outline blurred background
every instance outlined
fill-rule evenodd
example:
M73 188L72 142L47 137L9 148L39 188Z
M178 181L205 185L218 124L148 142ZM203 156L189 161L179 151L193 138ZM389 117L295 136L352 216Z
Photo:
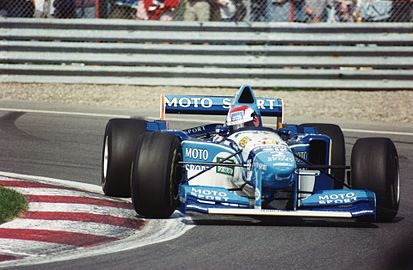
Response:
M146 20L175 21L223 21L236 22L240 21L251 22L299 22L303 23L336 22L413 22L413 0L0 0L0 17L64 18L115 19Z

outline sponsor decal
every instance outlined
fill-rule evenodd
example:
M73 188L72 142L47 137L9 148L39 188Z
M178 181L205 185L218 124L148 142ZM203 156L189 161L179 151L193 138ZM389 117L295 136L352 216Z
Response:
M283 166L284 167L294 167L293 164L284 162L276 162L278 163L273 163L272 166L279 167Z
M242 138L239 142L239 146L243 148L245 148L245 146L252 140L248 137L246 136Z
M243 119L243 113L244 112L241 111L237 112L231 113L231 121L234 122L239 121Z
M173 97L170 101L167 96L166 98L165 96L165 102L167 106L174 107L180 107L185 108L192 107L199 108L197 107L206 108L210 108L213 106L213 102L211 98L191 97L183 97L179 98L177 97Z
M265 109L265 100L261 99L257 99L257 105L258 109ZM269 109L273 109L275 106L275 102L277 102L277 100L273 100L269 99L268 102L269 104L268 105Z
M197 133L202 132L206 130L205 126L198 126L200 127L196 127L188 129L183 130L183 132L189 135L195 133Z
M197 148L190 148L190 147L185 149L185 157L197 160L208 160L209 154L208 150L207 149Z
M197 198L202 199L216 201L229 201L228 194L222 191L211 190L207 189L200 189L192 186L190 195L191 195Z
M304 160L308 160L308 153L304 151L297 151L299 152L295 152L295 155L299 157ZM296 158L297 163L299 160L301 163L301 160L297 159Z
M230 108L232 104L232 100L229 98L224 98L223 101L223 108L226 109L230 109Z
M217 166L216 169L216 173L232 176L234 176L234 167L221 166ZM235 164L236 163L232 160L228 160L223 163ZM225 158L219 158L218 156L217 161L217 162L221 163L224 159Z
M318 203L321 204L334 204L347 203L351 203L357 201L357 197L355 193L354 192L350 192L348 193L334 194L318 195Z
M210 168L209 166L199 165L190 164L186 164L185 166L186 170L197 171L202 171L206 170Z
M259 170L266 171L267 169L267 165L259 162L258 161L254 161L253 165L254 167L255 168Z
M290 156L288 156L283 153L285 152L278 152L274 151L271 156L268 157L267 161L270 162L291 162L291 163L295 160Z
M170 96L171 97L165 96L165 102L166 106L171 107L178 107L187 108L191 107L198 108L204 108L208 109L215 105L214 103L214 99L209 97L204 97L190 96L186 97ZM262 99L258 98L256 103L259 110L263 110L267 109L272 110L276 108L282 106L279 104L281 100L275 99L268 99L270 98ZM231 107L233 99L231 98L222 98L222 109L228 109ZM221 100L219 103L221 104Z
M259 143L266 145L276 145L277 143L276 141L268 139L264 140L259 141Z

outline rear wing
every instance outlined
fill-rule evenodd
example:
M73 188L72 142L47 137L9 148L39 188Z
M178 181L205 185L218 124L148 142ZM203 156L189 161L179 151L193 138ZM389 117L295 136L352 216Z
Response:
M166 120L166 114L197 114L220 115L226 115L234 101L234 97L230 96L210 96L188 95L161 95L160 114L160 120ZM261 116L269 116L277 118L277 128L281 128L283 121L283 101L279 98L256 98L256 105L260 111Z

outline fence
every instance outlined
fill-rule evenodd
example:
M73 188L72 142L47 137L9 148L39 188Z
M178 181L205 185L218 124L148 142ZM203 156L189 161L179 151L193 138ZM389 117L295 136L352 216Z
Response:
M272 23L172 22L109 20L8 19L0 17L0 82L45 82L113 84L158 85L237 87L247 81L255 87L282 88L357 89L413 89L413 24L372 23L368 24L289 24Z
M0 0L0 16L11 17L31 17L78 18L114 18L148 20L228 21L301 22L380 22L411 22L413 17L413 0L408 0Z

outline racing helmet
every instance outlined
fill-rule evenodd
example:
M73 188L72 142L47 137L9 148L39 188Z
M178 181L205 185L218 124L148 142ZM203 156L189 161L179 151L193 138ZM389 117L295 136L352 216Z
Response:
M249 106L247 105L239 105L241 106L237 106L230 109L227 115L226 121L226 125L229 129L232 132L241 128L246 127L259 127L260 125L260 119L256 112Z

